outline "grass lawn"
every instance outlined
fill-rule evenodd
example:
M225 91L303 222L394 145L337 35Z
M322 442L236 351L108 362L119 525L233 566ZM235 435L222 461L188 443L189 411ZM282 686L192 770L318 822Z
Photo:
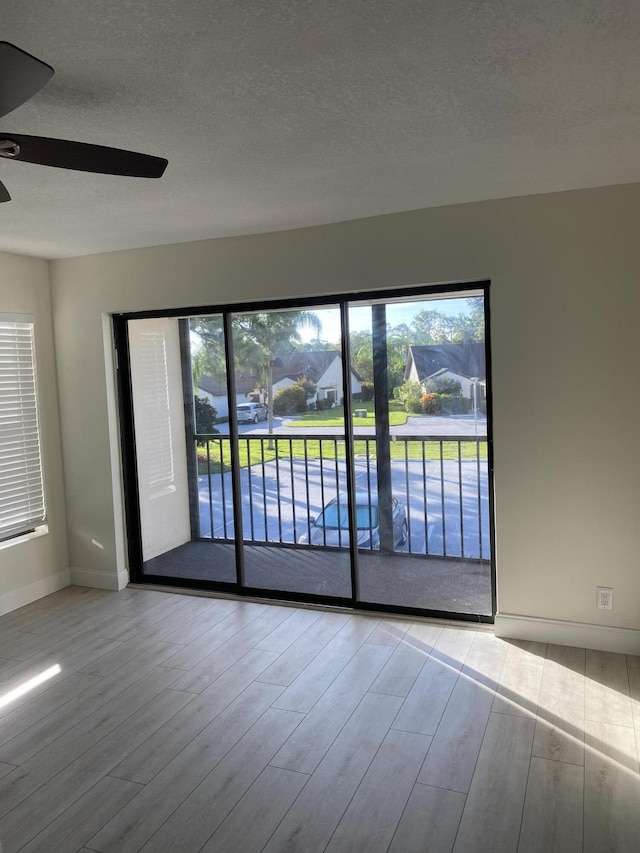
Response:
M300 429L308 427L318 428L344 426L344 411L343 406L335 406L334 408L324 411L308 411L295 420L288 422L286 426L295 429ZM394 400L389 402L389 420L391 426L401 425L405 424L409 416L404 407L400 402ZM371 401L362 403L353 404L353 411L367 409L367 417L353 417L353 424L357 426L372 425L375 412L374 403Z
M284 458L304 459L306 446L306 458L310 460L322 458L327 459L345 459L345 442L336 436L337 441L329 440L298 439L279 436L274 436L272 440L273 450L268 449L268 436L263 436L264 441L257 438L241 438L239 444L240 466L244 468L272 461L277 457ZM405 455L410 459L422 459L423 445L426 460L440 460L440 440L428 439L424 442L418 441L392 441L390 447L392 459L404 459ZM479 446L473 440L464 442L450 441L442 442L442 460L458 460L458 446L461 447L461 459L476 459L479 447L480 459L487 459L487 447L486 440L480 441ZM211 474L231 470L230 459L230 438L223 438L209 442L209 469ZM367 440L363 439L354 440L354 452L358 457L367 455L374 461L376 457L375 438ZM206 448L202 447L198 449L198 474L206 474L208 466Z

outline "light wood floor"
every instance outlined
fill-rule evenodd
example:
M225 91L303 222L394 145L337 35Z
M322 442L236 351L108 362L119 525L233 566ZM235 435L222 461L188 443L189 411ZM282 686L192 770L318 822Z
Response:
M497 640L490 630L473 628L132 589L115 593L71 587L0 618L0 845L3 852L196 853L348 851L406 853L534 851L640 851L640 658L566 647ZM18 699L8 695L15 687L57 663L62 671Z

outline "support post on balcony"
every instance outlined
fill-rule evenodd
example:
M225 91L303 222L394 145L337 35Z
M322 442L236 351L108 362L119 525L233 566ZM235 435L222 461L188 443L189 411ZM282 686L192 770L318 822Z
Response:
M350 535L349 540L351 583L351 596L354 604L360 600L359 558L358 551L355 499L356 489L356 483L354 461L354 442L352 424L352 401L351 362L349 320L349 312L347 303L343 301L340 307L342 350L342 370L345 453L347 496ZM326 529L323 525L324 544L326 545ZM337 447L336 445L335 460L337 467ZM324 493L322 503L324 507Z
M188 491L191 540L198 540L201 534L200 527L199 506L197 449L195 440L196 430L194 404L194 392L192 374L191 352L189 319L178 319L183 397L184 418L186 442ZM213 537L213 525L211 534Z
M375 302L372 306L372 334L375 424L377 467L378 509L380 536L380 552L389 554L394 552L394 542L392 508L392 493L389 418L389 396L387 362L386 315L386 304Z
M229 402L229 433L232 489L233 497L233 508L236 567L236 581L239 586L245 586L244 543L242 505L242 497L241 474L238 443L238 425L236 403L237 397L235 381L235 363L233 347L233 333L232 318L230 312L225 312L224 318L225 361L227 381L227 390Z

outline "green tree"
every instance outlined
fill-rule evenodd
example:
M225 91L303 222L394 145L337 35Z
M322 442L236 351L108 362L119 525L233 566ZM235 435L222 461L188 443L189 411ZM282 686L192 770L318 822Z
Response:
M374 382L364 381L361 384L361 393L363 402L369 402L373 400L374 394Z
M466 301L470 312L463 312L453 315L436 310L421 310L415 317L410 325L412 339L411 343L415 345L430 345L450 343L480 342L484 340L484 310L482 297L471 297Z
M299 382L281 389L273 395L273 409L275 414L279 416L284 416L303 413L307 408L307 398L305 388L301 382Z
M224 384L226 373L223 321L221 317L195 317L190 319L191 357L192 376L194 389L198 388L199 381L203 375L212 375Z
M305 403L314 396L317 390L317 385L306 377L303 377L297 384L301 385L305 393Z
M435 310L427 310L425 309L417 313L411 324L412 342L415 345L429 345L450 342L450 331L447 316L442 312Z
M234 352L237 364L251 366L260 379L261 387L266 388L269 414L268 429L270 437L273 433L273 371L279 353L294 349L295 345L300 343L300 332L307 327L320 331L321 323L316 313L305 311L286 311L284 312L259 312L233 315L232 320ZM272 449L271 439L268 449Z
M484 302L483 297L471 297L466 300L467 306L470 310L469 321L469 327L473 341L480 342L484 341L485 337L485 325Z
M215 426L217 411L206 398L194 396L195 416L195 431L199 434L216 434L220 432ZM207 441L198 441L198 446L204 446Z
M323 351L339 349L340 345L316 337L315 339L299 344L294 344L296 350L303 351L318 351L323 350Z
M352 365L364 381L373 382L373 354L371 333L368 331L358 331L350 333L350 353Z
M395 390L395 395L404 405L407 412L418 413L422 411L421 399L424 394L423 388L419 382L415 381L408 381Z
M412 330L405 322L396 326L389 326L387 332L387 348L399 352L406 360L406 352L408 347L414 343Z
M320 332L321 323L316 313L305 311L287 311L283 312L260 312L232 315L233 348L236 367L249 368L255 375L258 386L264 390L269 409L268 430L273 434L272 377L278 354L295 349L300 346L300 332L307 327ZM192 370L195 388L203 374L209 374L223 381L226 373L223 321L221 317L198 317L191 320L192 354Z

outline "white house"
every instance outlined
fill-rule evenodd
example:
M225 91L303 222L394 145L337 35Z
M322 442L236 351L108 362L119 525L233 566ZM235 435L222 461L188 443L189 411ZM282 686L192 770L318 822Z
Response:
M441 368L441 369L423 379L421 383L426 392L429 390L429 381L443 378L452 379L460 383L462 396L474 401L474 385L477 389L475 399L477 404L486 399L486 380L477 376L471 377L448 368Z
M316 384L316 393L310 398L309 403L327 399L339 404L343 398L342 356L339 351L322 350L306 352L294 352L278 355L274 361L273 374L273 394L305 378ZM196 391L197 396L208 400L215 409L218 418L227 418L229 412L226 378L204 375L199 379ZM264 402L263 393L259 387L259 381L251 370L237 370L235 376L236 404L251 402ZM360 393L362 379L352 367L351 372L351 394Z
M278 356L273 368L273 394L305 378L316 384L316 392L309 402L314 403L319 400L329 400L340 405L344 395L342 355L338 350L320 350L287 353ZM362 388L362 379L352 366L351 371L351 394L360 393Z
M425 387L428 380L444 377L450 377L460 382L463 396L472 399L474 378L478 378L478 399L486 397L486 378L485 347L484 343L443 344L408 347L407 358L404 377L405 381L416 381Z
M208 375L204 375L199 378L197 388L195 392L196 396L208 400L215 409L217 418L229 418L229 410L228 394L225 376L219 377ZM236 404L251 402L263 402L255 396L256 390L256 381L253 372L237 370L235 376Z

